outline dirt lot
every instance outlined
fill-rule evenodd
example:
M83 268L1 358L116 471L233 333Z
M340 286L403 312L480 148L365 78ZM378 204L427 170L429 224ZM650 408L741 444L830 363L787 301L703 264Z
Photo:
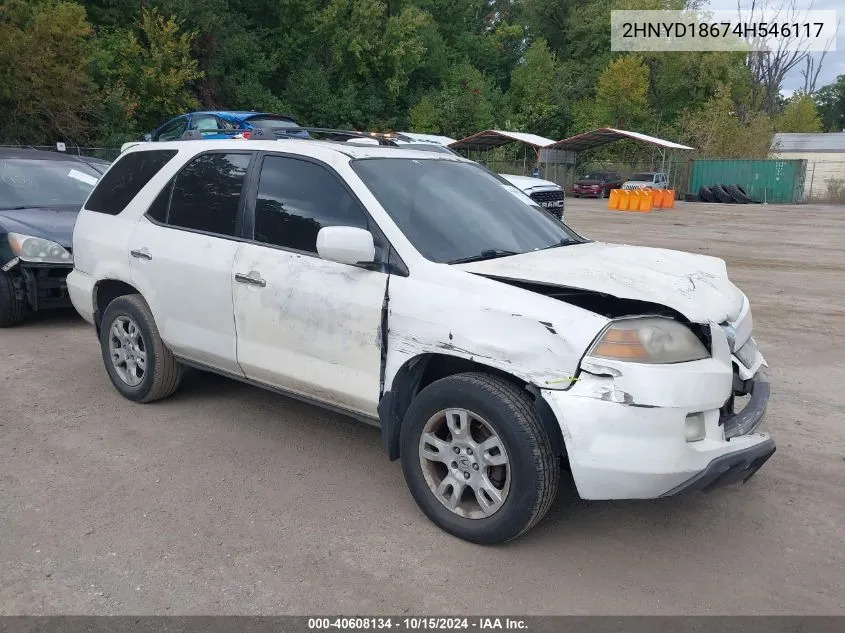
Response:
M137 406L119 397L107 380L93 331L72 313L53 315L0 334L0 614L81 613L114 614L395 613L541 614L562 613L845 613L845 208L695 205L649 214L607 212L600 201L570 200L567 218L575 228L594 238L670 247L724 257L735 282L749 294L754 311L756 337L770 364L774 391L766 427L774 433L780 450L747 486L656 502L586 503L563 491L546 522L515 543L495 548L476 547L446 535L423 518L406 490L399 466L383 457L378 431L283 397L210 375L194 374L172 400Z

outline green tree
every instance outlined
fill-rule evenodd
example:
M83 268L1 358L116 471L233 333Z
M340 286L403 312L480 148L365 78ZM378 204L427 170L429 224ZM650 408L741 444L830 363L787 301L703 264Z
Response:
M409 114L410 130L414 132L423 133L436 133L440 132L440 113L436 99L430 95L425 95L419 102L410 109Z
M104 95L103 129L105 138L118 140L151 129L168 117L198 107L199 103L191 90L192 84L202 76L196 59L191 56L191 46L195 34L183 31L179 22L173 17L166 18L155 10L144 10L133 30L113 29L104 31L97 40L98 52L94 65L96 78L102 87ZM125 121L131 121L133 125L126 125Z
M711 52L703 54L696 52L667 52L644 55L644 60L649 69L649 99L652 108L662 120L675 120L682 111L698 106L714 96L720 86L728 86L734 100L738 102L747 101L750 84L750 72L745 63L744 53L728 52Z
M769 155L773 133L772 122L764 112L752 112L741 118L733 101L728 87L722 86L717 91L715 96L696 109L684 114L680 122L683 137L687 144L695 148L700 156L710 158L765 158Z
M598 79L596 90L596 114L603 124L614 127L636 129L650 118L650 110L647 95L649 83L649 70L640 56L630 55L612 61Z
M835 81L819 89L813 96L821 119L824 130L830 132L838 132L845 131L845 75L839 75Z
M535 133L553 138L559 138L567 132L570 124L570 116L564 87L559 67L545 40L541 38L532 43L526 52L522 63L513 70L509 88L506 98L511 124L520 130Z
M73 2L7 0L0 7L0 113L0 137L4 142L36 143L53 143L58 140L80 144L90 139L95 108L94 87L87 72L91 56L89 40L92 31L82 6Z
M424 97L410 109L409 118L415 131L439 132L457 138L461 138L475 132L492 127L495 120L494 112L500 105L502 98L493 82L470 64L465 63L452 68L440 92Z
M461 138L493 126L495 119L494 113L500 101L500 94L489 79L471 65L466 64L454 68L441 95L441 128L444 133L455 138Z
M798 92L788 100L783 110L775 119L775 131L780 132L804 132L809 133L822 131L822 122L818 114L814 100L811 96Z

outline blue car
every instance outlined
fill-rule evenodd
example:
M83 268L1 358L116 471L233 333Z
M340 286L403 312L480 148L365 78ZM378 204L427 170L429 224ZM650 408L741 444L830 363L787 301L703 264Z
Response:
M202 134L203 139L221 139L237 137L249 138L250 132L256 129L272 130L281 135L305 138L311 138L306 130L296 131L301 127L296 120L289 116L270 113L247 111L202 111L183 114L168 121L151 133L144 134L143 141L161 141L178 140L188 130L199 130Z

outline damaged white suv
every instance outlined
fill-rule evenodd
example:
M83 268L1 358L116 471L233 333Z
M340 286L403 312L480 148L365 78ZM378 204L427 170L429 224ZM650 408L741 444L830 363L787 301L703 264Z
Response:
M724 262L713 257L596 242L582 238L527 197L473 162L447 154L306 140L223 140L138 144L125 151L100 181L80 212L73 237L74 269L67 282L73 305L98 331L105 368L116 389L128 399L147 403L174 393L185 365L209 370L334 409L378 425L389 459L400 459L411 493L426 516L448 532L477 543L494 543L517 537L541 520L555 498L562 466L571 470L579 494L586 499L654 498L748 479L775 450L773 439L758 430L769 395L746 296L728 280ZM745 407L735 412L734 397L749 396Z

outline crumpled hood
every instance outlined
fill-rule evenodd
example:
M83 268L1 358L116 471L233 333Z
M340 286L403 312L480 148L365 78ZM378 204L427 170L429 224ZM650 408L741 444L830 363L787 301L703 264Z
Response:
M45 207L8 210L0 210L0 226L7 232L12 232L47 239L58 243L65 248L70 248L72 244L72 234L76 219L81 207L76 205L71 206L63 205L49 208Z
M459 269L482 275L596 291L621 298L652 302L672 308L693 322L703 323L711 321L719 323L739 317L745 295L728 279L724 261L714 257L671 250L596 242L560 247L507 257L455 265Z

